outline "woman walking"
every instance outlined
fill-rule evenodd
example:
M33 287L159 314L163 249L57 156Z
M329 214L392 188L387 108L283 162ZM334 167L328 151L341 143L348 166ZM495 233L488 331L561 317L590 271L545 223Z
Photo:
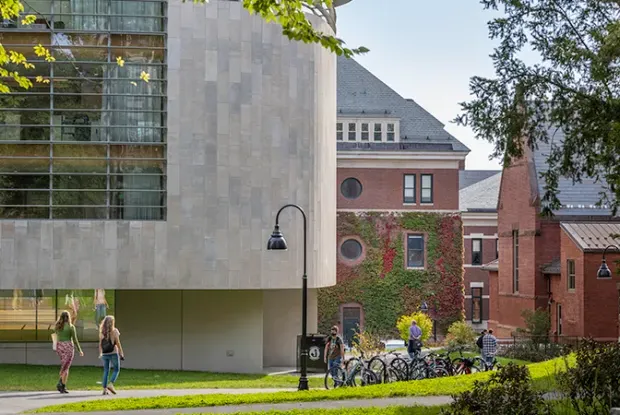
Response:
M102 384L103 386L103 395L107 395L108 391L117 394L114 385L120 373L120 360L124 360L124 355L120 339L120 334L115 325L115 317L108 315L103 320L100 326L100 334L99 351L103 364L104 371ZM112 367L112 376L109 378L110 367Z
M56 351L60 359L61 365L59 374L60 378L56 389L61 393L69 393L66 387L70 367L74 358L74 346L78 349L80 356L84 356L84 354L77 338L75 327L72 325L70 315L68 311L63 311L55 324L55 332L57 339Z

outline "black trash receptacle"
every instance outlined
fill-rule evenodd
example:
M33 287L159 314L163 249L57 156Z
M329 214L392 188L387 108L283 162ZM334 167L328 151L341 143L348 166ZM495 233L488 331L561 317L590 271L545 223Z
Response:
M307 364L308 373L326 373L327 369L327 365L324 361L324 354L327 337L326 335L318 334L310 334L306 336L307 342L308 353ZM300 357L301 353L301 334L297 338L297 371L301 372L301 361Z

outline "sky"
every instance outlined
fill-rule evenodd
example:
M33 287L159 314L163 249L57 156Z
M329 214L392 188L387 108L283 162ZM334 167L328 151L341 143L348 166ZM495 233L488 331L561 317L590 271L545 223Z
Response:
M445 129L471 149L466 161L466 168L480 170L501 170L498 159L488 160L494 145L475 138L471 129L458 126L451 122L460 112L459 103L470 99L469 90L469 79L474 75L491 77L494 73L490 57L495 43L488 38L487 21L492 18L492 12L485 11L478 0L355 0L338 9L338 37L343 39L349 47L366 46L370 52L355 59L403 97L411 98L445 124Z

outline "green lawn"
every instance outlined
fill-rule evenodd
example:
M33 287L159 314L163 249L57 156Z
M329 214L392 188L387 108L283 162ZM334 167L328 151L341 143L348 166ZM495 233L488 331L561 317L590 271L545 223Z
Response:
M370 386L361 388L342 388L328 391L316 389L305 392L284 392L240 395L224 394L171 397L165 396L150 398L125 398L71 403L43 408L35 412L79 412L102 411L135 410L170 408L191 408L230 405L320 401L329 400L366 399L413 396L451 395L463 392L472 388L474 381L487 379L490 373L486 372L471 375L450 377ZM535 387L541 391L555 390L555 375L558 371L564 370L566 366L565 360L560 358L545 362L528 365ZM574 359L570 358L569 364L573 364Z
M266 411L240 412L231 415L321 415L439 415L443 406L432 406L428 407L422 406L392 406L394 407L374 408L350 408L328 409L312 409L276 410ZM193 414L200 415L202 414Z
M159 371L122 369L117 385L125 389L162 389L243 388L296 388L300 377L292 375L273 375L269 376L261 374L252 375L177 371ZM58 366L4 365L0 365L0 391L33 391L54 390L58 379ZM91 390L100 389L102 385L95 383L102 380L102 369L98 367L75 367L71 368L68 387L74 390ZM310 386L316 388L323 387L323 378L316 378L310 377Z

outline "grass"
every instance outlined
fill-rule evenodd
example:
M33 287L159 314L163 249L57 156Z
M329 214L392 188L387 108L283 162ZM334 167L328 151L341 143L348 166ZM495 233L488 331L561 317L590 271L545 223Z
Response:
M192 408L231 405L258 404L269 404L293 402L310 402L330 400L367 399L415 396L452 395L470 390L476 380L486 380L491 373L487 372L470 375L450 377L370 386L362 388L343 388L329 391L316 389L305 392L283 392L239 395L229 394L201 395L172 397L166 396L147 398L127 398L91 401L51 406L39 409L33 412L80 412L103 411L136 410L172 408ZM536 389L543 391L555 390L556 386L554 375L565 368L565 360L561 358L545 362L528 365ZM569 364L573 364L574 359L570 359Z
M231 415L321 415L438 415L445 406L391 406L393 407L373 408L349 408L327 409L304 409L282 410L259 411L247 412L238 412ZM193 414L200 415L202 414Z
M204 389L277 388L296 388L300 377L291 375L236 374L176 371L134 370L122 368L118 384L124 389ZM36 391L53 390L58 379L58 366L4 365L0 365L0 391ZM95 383L102 380L102 369L98 367L75 367L71 368L68 387L74 390L99 390L102 385ZM319 378L310 377L309 381L311 387L323 387L323 377Z

